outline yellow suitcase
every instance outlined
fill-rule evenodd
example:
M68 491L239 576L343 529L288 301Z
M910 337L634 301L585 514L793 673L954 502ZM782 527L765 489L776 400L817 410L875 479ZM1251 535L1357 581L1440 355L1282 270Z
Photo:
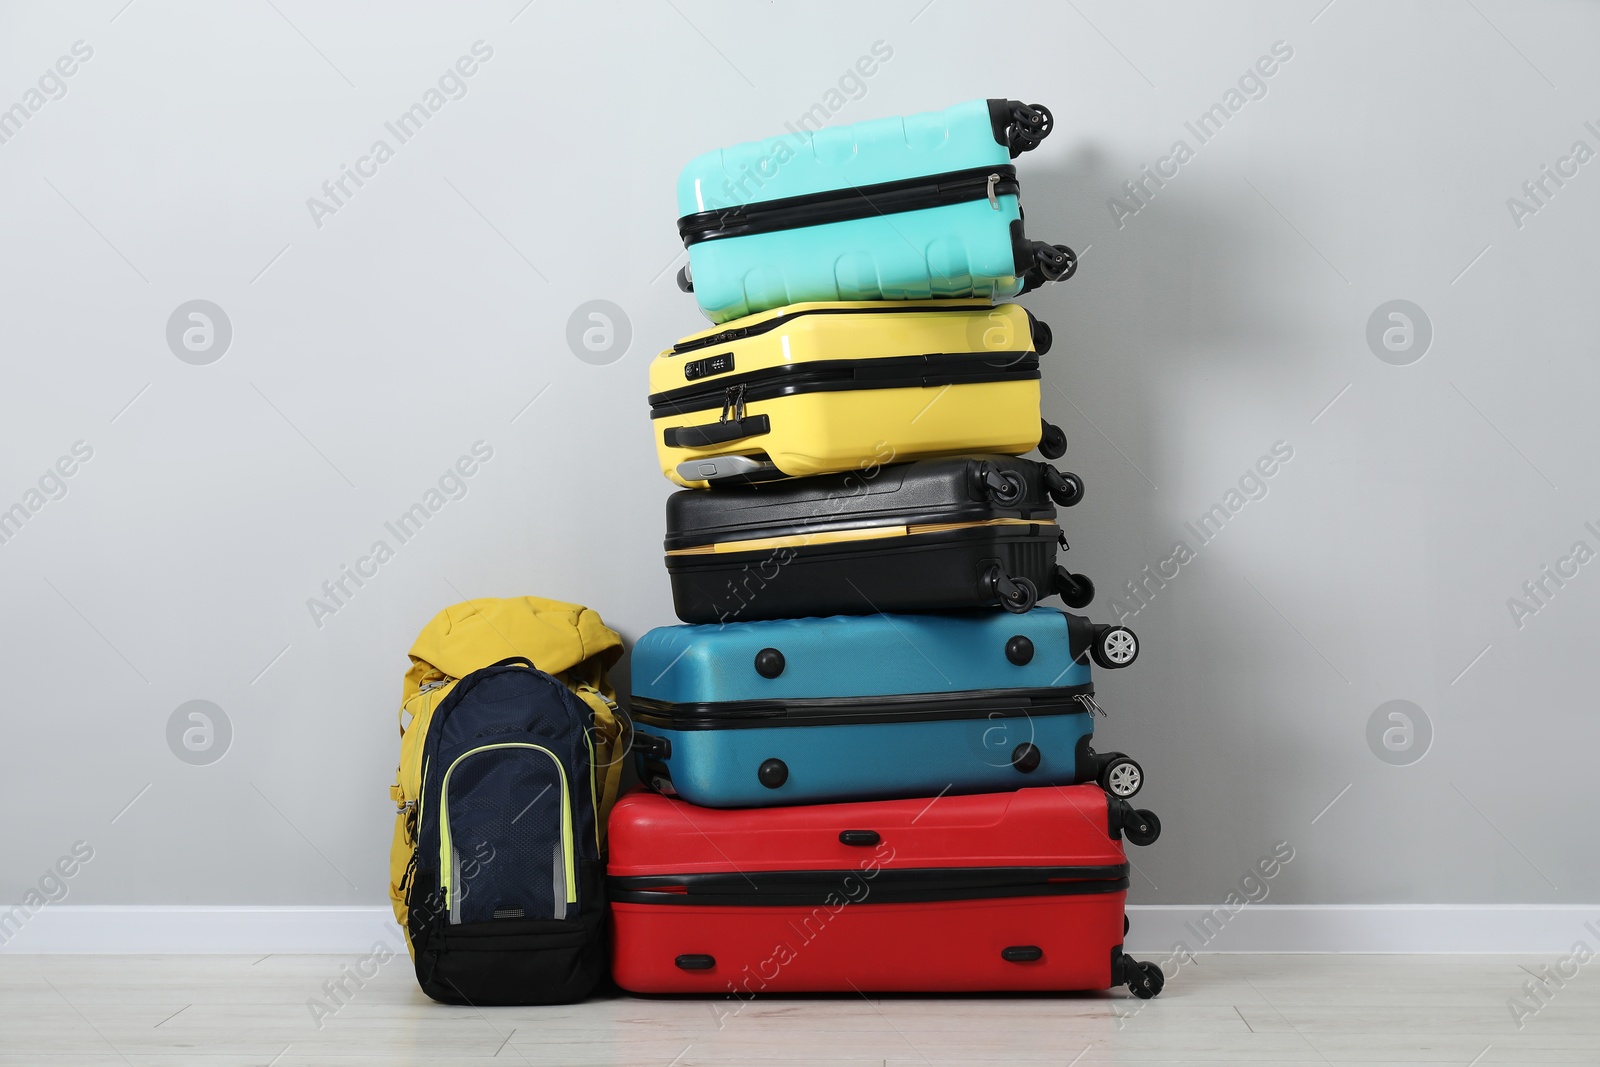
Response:
M1065 436L1040 418L1039 354L1049 349L1050 330L1019 305L967 300L800 303L734 320L684 339L652 361L650 401L661 471L676 484L691 488L877 468L885 463L968 453L1022 454L1036 447L1049 459L1064 453Z

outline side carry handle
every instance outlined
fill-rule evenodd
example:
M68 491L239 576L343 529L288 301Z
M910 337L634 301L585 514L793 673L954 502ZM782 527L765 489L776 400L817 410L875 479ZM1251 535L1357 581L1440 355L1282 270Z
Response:
M646 733L632 732L631 739L631 746L633 750L643 754L646 758L664 762L671 758L672 747L669 739L656 735ZM630 719L630 731L632 725Z
M770 419L765 413L742 418L695 426L666 428L663 433L663 441L669 448L700 448L770 433Z

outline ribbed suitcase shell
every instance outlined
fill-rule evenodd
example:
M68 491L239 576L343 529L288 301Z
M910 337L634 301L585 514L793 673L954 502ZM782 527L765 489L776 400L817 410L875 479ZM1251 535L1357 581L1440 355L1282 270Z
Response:
M615 806L609 825L614 978L622 988L639 993L883 992L1105 989L1120 982L1127 865L1119 829L1113 840L1107 797L1096 785L968 796L719 812L638 791ZM1053 890L1025 888L1054 871ZM1023 887L1003 890L974 888L1008 881Z
M704 487L723 456L769 461L778 468L757 477L806 476L845 471L870 471L893 461L976 452L1019 454L1036 447L1041 435L1039 370L1030 315L1018 305L947 301L803 304L763 313L685 338L656 357L650 368L650 404L662 474L683 487ZM729 436L736 425L748 432Z
M695 299L712 322L723 322L766 309L815 300L883 300L973 296L996 300L1015 296L1022 287L1013 240L1022 226L1019 198L1013 193L942 206L763 233L698 241L688 246ZM677 183L678 212L685 218L756 204L925 176L1011 166L1010 150L996 131L989 101L973 100L939 111L824 128L808 135L788 134L705 153L686 164Z
M890 465L870 476L849 474L675 493L667 501L665 549L677 616L687 623L706 623L845 614L921 611L998 606L990 572L1030 581L1040 597L1052 596L1060 526L1038 462L1005 456L973 456ZM985 474L1013 480L1020 488L1016 500L1002 505L985 485Z
M644 782L707 807L744 807L989 791L1091 780L1096 772L1089 698L1093 690L1087 650L1092 628L1087 619L1049 607L1018 615L985 611L931 615L880 615L655 628L639 639L632 654L634 745ZM783 765L781 782L761 769L773 760Z

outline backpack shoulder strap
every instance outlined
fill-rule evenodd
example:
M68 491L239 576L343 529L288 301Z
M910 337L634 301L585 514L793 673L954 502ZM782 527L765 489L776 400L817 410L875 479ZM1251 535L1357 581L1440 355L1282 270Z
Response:
M624 761L632 746L633 733L631 720L615 700L598 688L585 682L578 682L572 686L575 693L592 712L593 726L590 732L594 751L594 769L598 799L597 823L603 841L607 817L619 793Z

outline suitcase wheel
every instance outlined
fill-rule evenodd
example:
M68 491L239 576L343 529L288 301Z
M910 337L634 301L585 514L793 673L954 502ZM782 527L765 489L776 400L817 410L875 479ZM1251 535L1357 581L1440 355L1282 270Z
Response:
M1074 274L1077 266L1077 258L1073 249L1063 244L1048 244L1038 241L1034 246L1035 261L1040 274L1045 281L1056 282L1068 279Z
M759 765L757 775L758 779L763 786L772 789L777 789L785 784L790 774L786 764L781 759L769 758Z
M1125 838L1132 844L1143 847L1152 844L1159 838L1161 831L1160 819L1149 809L1134 809L1130 807L1125 811L1122 828Z
M1061 507L1072 507L1080 502L1084 494L1084 485L1080 477L1070 472L1062 472L1047 464L1040 464L1041 472L1048 492L1054 503Z
M1038 590L1029 579L1022 577L1013 578L1007 575L996 565L989 568L983 576L980 588L999 601L1001 606L1013 613L1022 614L1032 609L1038 601Z
M1032 343L1035 354L1041 356L1046 355L1050 350L1053 344L1053 332L1047 323L1039 320L1029 313Z
M1067 441L1064 431L1047 421L1042 420L1041 437L1038 447L1039 453L1047 459L1053 460L1061 457L1067 449Z
M1014 471L1006 470L998 470L985 461L979 465L977 475L980 484L991 504L997 507L1009 508L1021 501L1027 492L1027 486L1022 476Z
M1150 999L1158 995L1164 987L1164 976L1159 965L1151 961L1129 961L1125 964L1129 973L1126 983L1130 993L1138 999Z
M1014 159L1022 153L1036 148L1053 130L1053 113L1042 104L1024 104L1019 101L1008 101L1011 121L1007 133L1007 144L1010 156Z
M1142 767L1131 758L1119 753L1114 753L1104 757L1097 779L1102 788L1110 795L1125 800L1137 794L1142 787L1143 781Z
M1064 568L1058 566L1053 577L1053 584L1056 592L1067 606L1076 609L1086 608L1093 600L1095 593L1094 583L1084 575L1068 571Z
M692 293L694 289L689 265L686 264L684 267L680 268L675 277L678 288L685 293Z
M1138 639L1131 629L1121 626L1103 626L1096 629L1090 652L1094 662L1101 667L1108 670L1125 668L1135 662L1139 652Z

